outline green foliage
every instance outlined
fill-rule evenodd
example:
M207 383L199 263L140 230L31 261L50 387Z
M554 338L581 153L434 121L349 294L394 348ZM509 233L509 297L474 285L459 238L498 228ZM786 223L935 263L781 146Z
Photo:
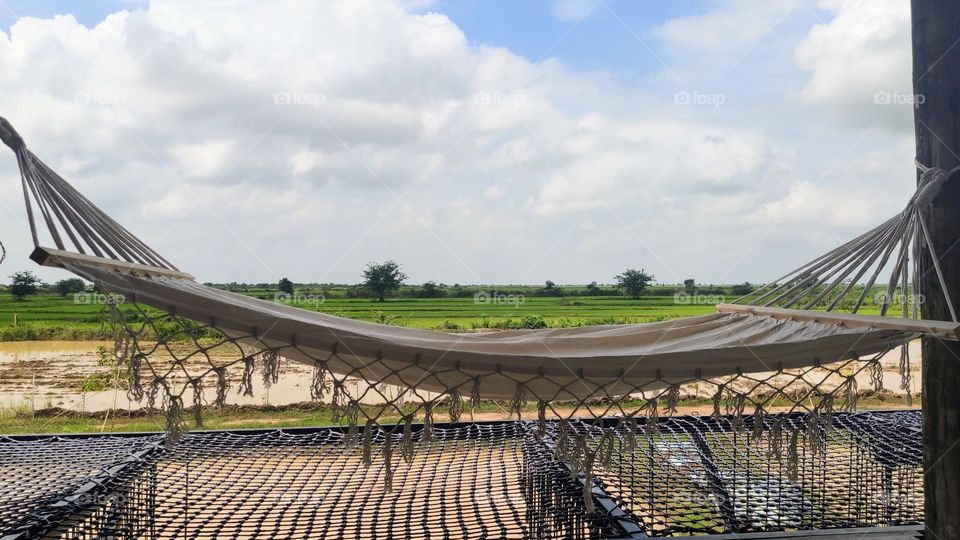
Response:
M685 292L689 294L693 294L697 292L697 287L695 279L692 278L684 280L684 288Z
M294 285L292 281L285 277L282 277L279 281L277 286L278 290L287 294L292 295L294 294Z
M381 310L374 311L372 322L380 324L399 326L403 326L399 315L389 314Z
M447 331L460 331L460 326L448 320L444 320L442 323L435 327L436 330Z
M735 296L744 296L749 294L753 292L754 288L748 281L742 284L731 286L731 294Z
M632 298L637 299L655 278L651 275L646 273L643 269L639 270L633 269L627 269L621 274L615 276L617 287L628 293Z
M124 360L124 363L118 365L111 353L106 347L101 346L97 348L98 356L98 366L105 367L109 367L112 369L98 371L85 378L82 382L80 388L82 392L95 392L104 390L122 381L126 382L129 378L129 368L130 364L129 360Z
M11 276L12 281L8 291L19 301L23 301L27 296L35 295L39 292L42 281L30 271L24 271L22 272L17 272Z
M363 273L364 284L367 289L381 302L385 301L386 296L399 288L408 277L401 270L399 264L393 261L387 261L381 264L369 263Z
M539 314L527 314L522 318L521 323L521 327L527 329L533 329L546 328L547 324L543 316Z
M72 278L70 279L60 280L55 283L54 287L56 291L60 296L65 298L71 294L75 294L85 292L86 286L83 280L76 278Z
M433 281L428 281L423 284L419 293L420 298L439 298L444 296L444 291Z
M543 288L535 293L539 296L558 297L565 295L563 289L557 286L553 281L547 280Z

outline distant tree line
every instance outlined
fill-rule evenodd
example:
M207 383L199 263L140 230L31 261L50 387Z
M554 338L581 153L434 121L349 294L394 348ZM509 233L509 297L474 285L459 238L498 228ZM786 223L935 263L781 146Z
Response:
M586 285L559 285L551 280L546 280L542 286L520 285L501 285L495 286L447 284L430 280L419 285L408 283L408 277L396 261L389 260L381 263L369 262L361 274L360 283L349 285L329 283L323 284L295 284L285 276L276 283L246 284L242 283L208 284L212 286L228 290L255 294L259 291L264 291L263 298L270 298L269 291L278 291L293 295L295 288L301 292L322 294L331 297L360 298L371 298L382 302L390 298L466 298L481 294L487 294L492 296L521 295L528 297L540 297L615 296L635 298L651 295L670 296L682 291L692 294L732 295L737 296L748 294L754 290L754 286L748 283L731 286L698 285L694 279L686 279L682 286L655 285L655 277L642 269L627 269L615 276L612 283L600 285L596 280Z
M76 278L72 278L58 281L52 284L46 284L40 278L30 271L17 272L10 276L11 282L6 288L11 295L18 301L24 301L30 296L36 295L42 292L54 292L65 298L71 294L84 292L87 288L87 284L83 280Z

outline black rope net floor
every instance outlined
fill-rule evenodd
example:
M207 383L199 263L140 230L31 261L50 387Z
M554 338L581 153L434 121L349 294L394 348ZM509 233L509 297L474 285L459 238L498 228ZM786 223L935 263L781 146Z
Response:
M617 393L602 384L588 400L564 401L542 392L547 375L517 381L514 399L493 403L479 399L472 378L443 391L423 391L419 384L432 368L415 365L410 376L380 357L347 370L335 351L317 359L296 346L274 347L260 334L226 336L220 329L139 305L110 301L111 322L117 331L116 362L127 367L131 396L167 418L167 433L134 436L10 437L0 443L0 538L241 538L264 537L307 538L610 538L906 525L922 522L922 455L919 411L855 412L862 396L883 390L885 380L879 355L792 369L771 366L770 371L715 378L662 379ZM251 393L253 377L276 382L283 357L313 363L312 397L329 411L333 427L267 431L209 432L188 430L189 417L201 428L201 406L224 404L231 393ZM909 357L904 357L896 383L909 388ZM502 420L483 422L491 407L503 410ZM703 409L700 415L680 415L682 403ZM230 372L240 372L240 383L232 387Z
M615 417L598 422L516 421L435 426L430 432L418 426L413 432L413 454L396 461L371 457L401 446L398 438L376 427L369 435L372 453L341 428L308 428L269 431L191 432L171 446L163 435L7 437L0 440L0 537L5 538L388 538L611 538L914 524L922 522L922 454L919 411L832 414L826 430L810 430L806 414L771 415L760 424L693 416L662 418L648 432L634 433ZM779 420L798 429L788 432L800 438L797 470L792 471L770 433ZM578 443L599 450L590 477L569 462ZM387 467L393 467L390 486L384 483Z

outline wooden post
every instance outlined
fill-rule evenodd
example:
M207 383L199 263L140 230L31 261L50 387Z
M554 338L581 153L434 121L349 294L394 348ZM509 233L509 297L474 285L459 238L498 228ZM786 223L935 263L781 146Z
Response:
M960 165L960 46L960 3L955 0L912 0L913 76L915 103L916 156L920 163L949 170ZM929 539L960 539L960 345L926 337L923 344L923 410L925 489L925 522ZM960 306L960 201L960 174L956 174L944 187L924 217L954 305ZM925 319L949 320L950 314L929 256L920 256L921 292L924 296L922 314Z

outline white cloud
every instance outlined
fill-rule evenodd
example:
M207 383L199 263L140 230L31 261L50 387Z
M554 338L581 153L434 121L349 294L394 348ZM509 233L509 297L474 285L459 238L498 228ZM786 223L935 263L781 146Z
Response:
M173 165L181 177L188 178L209 178L226 173L228 167L236 154L236 141L222 140L213 140L195 144L175 144L171 146L168 152L173 161Z
M819 5L834 15L828 22L814 26L795 52L796 62L810 73L809 81L797 92L802 101L819 106L821 111L851 125L865 127L878 123L895 130L904 131L912 129L911 42L909 2L897 0L822 0Z
M211 281L273 281L282 273L298 281L353 281L367 261L394 258L416 282L606 281L626 266L643 265L666 281L694 276L705 281L723 271L729 246L743 242L744 228L776 227L771 236L791 234L796 223L778 224L776 213L803 214L827 204L827 219L845 233L888 209L863 206L856 221L844 220L826 195L843 182L874 189L899 183L863 166L844 169L845 176L817 178L835 160L852 163L866 155L890 156L883 138L869 138L847 155L833 147L854 144L856 136L841 131L825 142L797 104L739 101L733 91L722 108L676 106L655 80L625 86L613 73L577 72L556 58L536 63L503 47L473 44L451 20L421 3L356 0L328 3L288 0L269 3L239 2L231 7L183 0L153 0L145 10L116 13L94 28L84 28L71 17L19 20L0 39L0 110L17 126L33 150L61 170L82 191L180 267ZM731 0L704 16L668 22L657 31L671 45L695 49L685 60L694 62L726 46L725 35L745 46L790 6L779 2L750 10ZM16 196L8 196L19 181L13 158L0 159L0 228L14 264L26 263L30 240ZM797 54L812 71L811 89L831 61L823 45L803 45L813 52ZM760 257L735 280L760 280L785 269L769 257ZM831 92L804 89L804 101L825 107ZM798 80L775 80L779 97ZM793 251L798 256L816 256L805 243ZM574 2L561 2L555 10L575 10ZM707 248L725 252L719 257L704 255ZM757 81L734 78L743 87Z
M719 6L706 13L675 18L668 21L654 29L654 35L673 45L698 50L715 52L721 50L741 49L754 44L773 30L790 13L801 6L801 0L767 0L760 2L749 0L722 0Z

